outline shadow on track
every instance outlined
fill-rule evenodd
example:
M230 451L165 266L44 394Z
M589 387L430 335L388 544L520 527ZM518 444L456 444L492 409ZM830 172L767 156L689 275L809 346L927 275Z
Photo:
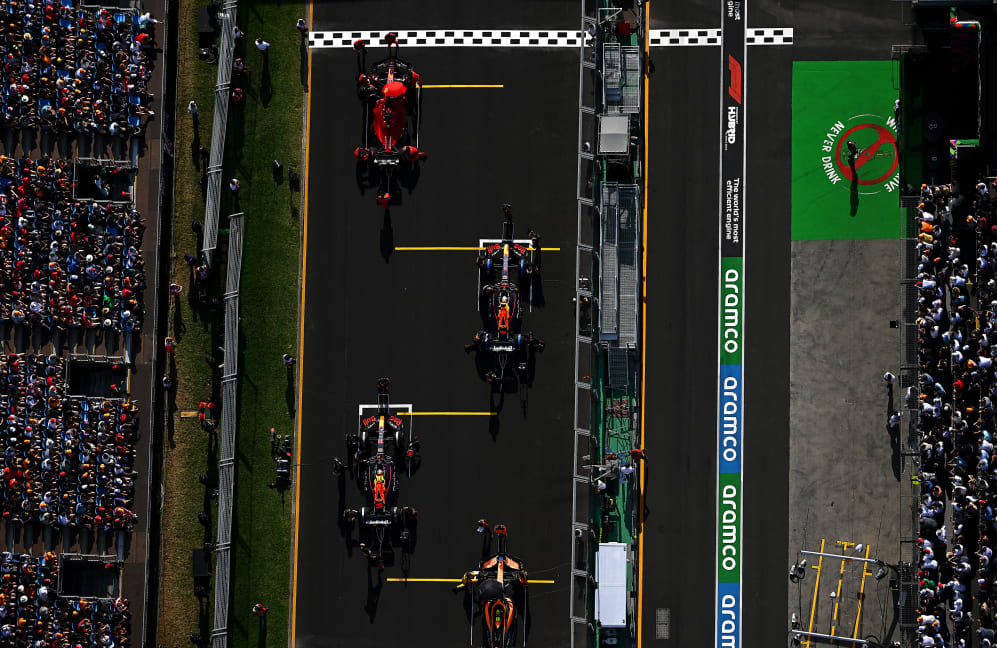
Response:
M367 613L370 623L373 624L376 618L377 609L384 582L382 569L368 565L367 568L367 598L363 609ZM374 572L374 576L372 580L372 572Z
M379 242L380 252L386 263L390 262L390 258L394 251L394 236L390 211L389 209L385 209L382 227L379 234Z

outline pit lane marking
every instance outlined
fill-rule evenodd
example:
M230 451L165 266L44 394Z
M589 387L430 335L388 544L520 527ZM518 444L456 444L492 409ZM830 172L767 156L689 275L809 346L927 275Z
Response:
M554 49L575 48L590 44L581 32L575 29L565 30L457 30L435 29L431 30L397 30L399 44L409 47L479 47L539 48ZM649 29L649 47L719 46L723 43L721 29ZM392 30L333 31L314 31L309 34L309 48L351 49L355 40L362 39L375 46L385 45L383 37ZM794 44L794 28L749 28L745 30L746 44L754 46L790 45Z
M386 582L394 582L413 583L420 582L427 583L431 582L436 583L459 583L463 580L460 578L406 578L387 578ZM554 584L556 580L550 579L529 579L527 584Z

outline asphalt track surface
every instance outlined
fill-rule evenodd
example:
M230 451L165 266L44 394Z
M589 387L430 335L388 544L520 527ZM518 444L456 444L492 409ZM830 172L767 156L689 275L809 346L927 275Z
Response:
M579 0L504 0L500 2L462 2L458 0L434 0L430 2L402 2L395 0L339 1L321 0L314 3L314 31L348 29L384 29L393 30L443 28L452 29L526 28L538 29L577 26L581 23Z
M421 147L430 153L416 185L385 218L370 189L362 195L356 184L353 148L359 144L361 110L354 93L355 57L351 51L313 51L305 326L300 403L302 420L296 634L297 646L457 646L466 644L470 634L460 598L445 583L380 583L356 550L351 554L337 524L342 496L350 506L360 506L360 493L350 480L342 493L331 472L333 456L345 457L344 432L357 428L357 404L376 402L375 379L390 375L392 401L413 404L417 411L487 411L501 405L496 417L423 416L414 421L422 445L423 464L413 477L401 480L400 504L419 508L418 536L408 575L413 578L455 578L476 566L481 550L474 522L480 517L509 525L510 551L524 559L532 578L556 580L530 589L531 644L552 646L567 644L572 451L575 180L577 121L577 51L402 49L427 84L505 84L503 89L426 89ZM546 340L524 411L515 392L497 401L462 348L481 324L476 311L475 252L390 251L395 246L470 246L501 234L501 203L512 202L519 234L536 228L544 246L562 249L543 255L543 304L526 313L524 327ZM347 25L382 26L361 3L334 3L315 6L316 30ZM392 26L423 28L431 18L412 10L410 23L397 14ZM577 3L561 3L572 8L554 24L577 23ZM491 16L467 17L469 26L491 25L503 11ZM403 576L399 564L384 570L384 578Z
M715 136L720 124L720 49L716 47L667 48L651 51L655 69L650 81L650 94L647 228L646 401L660 404L645 413L645 507L643 581L643 639L648 645L653 641L656 609L671 609L671 644L678 646L707 645L713 626L716 465L718 226L719 139Z
M645 418L646 474L646 520L644 530L643 643L654 646L656 609L671 609L671 640L676 645L702 645L712 637L716 534L716 454L718 271L720 93L724 90L720 48L664 48L652 51L655 71L651 78L649 141L651 182L648 209L646 400L666 403L660 417L650 408ZM779 597L784 597L781 574L787 535L789 404L789 155L790 87L777 81L791 79L791 48L753 47L748 51L746 204L745 219L744 483L743 502L742 636L745 647L770 646L784 641L787 624Z

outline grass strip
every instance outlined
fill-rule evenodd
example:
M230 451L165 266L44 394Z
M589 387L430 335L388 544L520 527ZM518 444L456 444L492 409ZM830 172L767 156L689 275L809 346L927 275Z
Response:
M246 36L237 43L236 52L250 71L243 105L231 107L225 161L225 183L233 176L241 180L239 200L226 191L221 213L245 212L243 259L240 293L240 365L235 500L232 546L231 604L229 622L231 643L235 646L286 646L288 638L292 492L269 487L276 477L269 432L293 436L295 405L294 373L284 369L282 354L296 354L297 336L301 193L290 191L287 169L301 170L303 96L302 59L308 55L295 25L297 18L306 16L304 2L275 3L264 0L241 0L238 23ZM250 610L256 601L271 609L262 622ZM272 45L265 56L257 50L253 41L260 36ZM276 180L271 162L281 161L281 181Z
M294 353L296 341L300 193L288 191L287 168L300 169L302 108L301 41L294 24L304 13L304 4L241 1L238 24L247 35L237 46L236 55L243 58L251 73L242 84L246 98L241 106L230 106L222 188L235 176L243 183L238 202L225 190L221 212L223 217L240 210L246 214L241 291L239 418L229 627L232 645L287 645L291 495L269 488L275 468L271 455L270 427L282 434L293 433L294 387L280 360L284 351ZM179 342L172 367L176 396L171 400L164 451L164 488L162 572L158 641L165 646L187 646L192 631L209 639L213 608L213 582L203 603L194 596L191 552L213 537L217 513L211 493L217 486L217 447L214 439L200 429L198 417L180 418L181 411L196 410L199 402L213 397L220 406L218 375L206 361L206 355L221 359L223 310L203 306L182 255L199 251L201 244L190 223L203 220L204 204L199 146L209 147L217 67L198 58L197 11L206 2L187 0L181 3L178 101L176 129L176 205L173 236L172 281L185 286L181 297L171 300L170 333ZM224 288L226 234L222 232L207 295L220 298ZM196 130L185 106L192 98L199 106L201 125ZM259 35L272 44L266 63L252 42ZM260 623L250 610L256 601L270 608L265 622ZM274 158L283 162L284 182L275 182L271 166ZM204 528L196 517L202 510L209 514L209 529ZM201 473L208 474L208 487L198 484Z

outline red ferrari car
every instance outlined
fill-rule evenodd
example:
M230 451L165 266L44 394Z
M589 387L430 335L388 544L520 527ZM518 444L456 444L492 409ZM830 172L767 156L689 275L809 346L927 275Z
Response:
M377 203L386 209L391 204L399 170L409 170L427 157L419 147L419 132L421 109L421 78L410 63L398 57L397 33L391 32L384 37L388 47L388 57L375 62L366 73L366 43L362 39L353 43L358 56L357 92L363 107L363 144L355 149L354 154L358 164L358 172L369 184L378 188Z

